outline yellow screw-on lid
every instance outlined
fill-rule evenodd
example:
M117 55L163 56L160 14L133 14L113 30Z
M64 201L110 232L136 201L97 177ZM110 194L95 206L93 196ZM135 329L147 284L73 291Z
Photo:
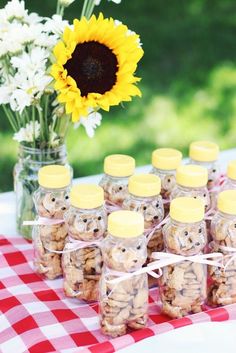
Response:
M38 175L38 179L39 185L43 187L48 188L56 189L65 187L69 185L70 185L71 180L70 171L67 167L59 165L48 165L50 166L45 166L39 169Z
M203 162L210 162L215 161L218 159L219 153L219 146L215 143L208 141L196 141L190 144L190 146L189 155L191 159L196 161Z
M204 218L204 212L205 210L204 203L202 200L189 197L181 197L173 200L170 205L170 217L174 220L184 223L192 223L202 221Z
M151 174L140 174L138 175L134 175L129 178L129 182L128 187L129 193L130 193L136 196L143 197L148 197L155 196L159 194L160 194L161 188L161 180L158 176Z
M182 158L182 153L179 151L175 149L169 148L159 148L161 149L156 149L152 154L152 164L155 168L163 170L175 170L181 164Z
M113 155L107 156L104 161L104 170L105 174L116 177L126 177L130 176L134 173L135 167L135 160L133 157L126 155L119 154L115 154Z
M236 180L236 160L232 161L228 164L227 171L227 177L231 179Z
M201 187L206 186L206 185L208 181L208 173L207 169L201 166L195 165L183 165L178 168L177 169L176 176L176 180L177 184L178 184L185 187Z
M218 197L218 201L217 204L219 211L220 211L227 214L234 215L236 216L236 190L227 190L222 192L221 192Z
M117 237L126 238L130 238L139 236L143 234L144 230L144 219L141 213L136 212L132 211L120 210L122 211L117 211L110 214L108 218L108 232L112 235Z
M104 193L103 189L99 186L94 184L80 184L72 187L70 195L70 201L72 206L82 209L91 209L99 207L103 205L104 201Z

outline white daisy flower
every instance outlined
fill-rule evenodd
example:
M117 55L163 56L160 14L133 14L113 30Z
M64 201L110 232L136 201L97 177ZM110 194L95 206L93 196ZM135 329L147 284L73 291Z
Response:
M40 136L40 125L38 121L33 122L32 120L30 123L27 123L25 128L22 127L18 132L14 134L13 139L19 142L32 142Z
M93 111L86 117L81 117L78 123L75 124L74 127L77 128L81 125L84 127L87 134L90 138L93 138L95 133L95 129L99 126L101 125L102 116L99 112L95 112Z
M60 5L64 7L67 7L71 5L75 0L59 0Z
M5 15L7 20L20 19L25 19L27 16L28 12L29 11L25 10L25 5L24 1L14 0L12 0L8 2L3 10L5 11Z
M58 35L59 37L64 31L65 27L69 26L68 22L69 21L63 20L61 15L53 15L52 18L48 18L44 26L44 31L50 33L50 32Z

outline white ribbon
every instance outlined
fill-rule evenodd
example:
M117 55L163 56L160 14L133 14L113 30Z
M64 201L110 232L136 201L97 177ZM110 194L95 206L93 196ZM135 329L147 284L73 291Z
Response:
M211 207L205 214L204 220L212 220L213 216L214 216L216 211L215 208Z
M23 222L23 226L29 226L40 225L44 225L48 226L60 224L65 223L64 219L57 219L42 217L38 217L37 219L30 221L25 221Z
M161 227L167 223L169 219L169 215L167 215L161 222L152 228L150 228L144 231L144 235L146 236L147 240L147 242L149 242L156 230L160 229Z
M228 252L232 252L234 254L227 255L225 256L229 257L229 259L224 266L224 271L226 270L229 265L229 264L235 260L236 260L236 248L224 246L220 245L219 248L220 250Z
M111 212L122 210L122 207L110 201L106 201L105 204L105 209L107 213L113 213Z
M61 251L53 250L44 246L47 251L58 254L70 253L75 251L89 247L101 247L101 240L93 241L85 241L77 240L69 236L69 241L65 246L66 249L64 249Z
M154 252L151 257L158 260L150 263L145 267L133 272L128 273L124 272L115 271L107 268L105 273L105 277L109 276L113 276L118 277L111 280L106 281L112 284L115 284L128 279L134 276L140 275L146 273L150 275L155 278L159 278L162 274L162 268L170 265L186 261L197 263L210 265L219 267L223 267L222 262L215 261L209 259L221 258L224 256L220 253L202 254L191 256L186 256L178 255L170 253L158 252ZM159 272L158 274L153 271L158 270Z

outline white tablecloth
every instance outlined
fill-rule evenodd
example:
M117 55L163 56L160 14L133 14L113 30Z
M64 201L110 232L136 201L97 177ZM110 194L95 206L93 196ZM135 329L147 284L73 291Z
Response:
M149 352L157 348L158 353L176 353L180 352L197 353L203 352L208 353L212 352L217 353L222 353L222 351L229 353L235 353L235 345L233 341L233 336L236 329L236 321L228 321L223 323L205 323L192 325L168 332L159 336L152 337L137 343L132 346L120 351L122 353ZM14 192L0 193L0 233L14 238L17 234L15 226L15 207ZM229 161L236 159L236 149L224 151L220 153L220 164L222 171L225 171ZM74 183L98 183L101 178L101 175L95 175L93 176L83 177L74 180ZM150 165L137 168L137 172L149 172L151 167Z

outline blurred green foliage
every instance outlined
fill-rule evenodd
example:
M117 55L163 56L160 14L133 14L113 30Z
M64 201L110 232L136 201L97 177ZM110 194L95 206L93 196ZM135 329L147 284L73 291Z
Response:
M172 146L180 149L187 155L189 142L196 139L209 139L217 141L222 149L236 146L236 48L235 44L236 28L236 4L234 0L164 0L123 0L120 5L103 0L101 6L96 8L96 12L101 11L106 15L119 19L141 35L145 55L141 62L137 73L142 79L140 86L143 93L142 99L137 98L123 107L115 107L108 113L103 113L103 122L93 139L88 138L83 128L70 131L67 140L69 159L74 168L76 177L102 172L102 162L105 155L112 153L125 153L133 155L139 165L150 163L150 157L153 149L160 146ZM17 144L12 141L11 134L5 116L1 112L0 127L0 191L12 189L12 169L17 157ZM25 0L27 7L31 10L49 16L54 12L56 1ZM66 17L71 20L81 11L82 0L77 0L66 12ZM5 5L6 1L0 0L0 7Z

